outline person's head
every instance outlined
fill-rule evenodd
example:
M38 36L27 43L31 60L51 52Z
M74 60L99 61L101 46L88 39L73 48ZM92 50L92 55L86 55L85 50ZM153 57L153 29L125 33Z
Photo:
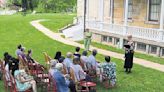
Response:
M55 67L57 70L62 71L63 69L63 64L61 63L57 63Z
M5 60L8 60L12 58L12 56L7 52L5 52L4 55Z
M62 54L61 55L61 51L57 51L54 59L60 60L58 59L60 58Z
M82 55L85 56L87 56L88 52L87 54L87 51L83 51Z
M25 47L21 47L21 51L24 52L25 52Z
M68 57L66 58L71 58L73 54L70 52L68 52L66 56Z
M132 40L132 35L129 35L127 36L128 40Z
M5 58L7 58L9 54L7 53L9 52L5 52L4 55Z
M92 55L95 56L97 55L97 50L94 49L92 52Z
M89 29L85 29L85 32L89 32Z
M55 68L56 62L57 64L56 60L52 59L50 62L50 66L51 68Z
M106 62L110 62L111 59L110 56L105 56L105 60Z
M31 55L32 54L32 50L30 50L32 49L28 50L28 55Z
M65 58L66 57L62 56L59 58L59 63L63 63L63 62Z
M80 47L76 47L75 51L76 49L76 52L79 52L80 51Z
M21 49L22 47L21 43L20 45L17 46L18 49Z
M79 58L74 58L73 60L73 64L76 64L74 65L79 64Z

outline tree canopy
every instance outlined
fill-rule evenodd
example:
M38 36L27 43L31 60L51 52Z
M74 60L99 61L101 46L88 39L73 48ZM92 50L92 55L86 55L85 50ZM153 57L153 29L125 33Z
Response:
M27 0L27 9L30 9L29 3L32 2L32 5L35 10L39 12L75 12L76 10L76 6L77 0ZM22 1L24 0L8 0L8 4L11 5L22 6Z

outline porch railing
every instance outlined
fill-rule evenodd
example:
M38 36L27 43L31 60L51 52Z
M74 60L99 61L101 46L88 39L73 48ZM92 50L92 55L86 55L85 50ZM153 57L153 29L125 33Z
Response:
M126 26L115 24L104 23L96 21L87 21L87 28L91 29L95 29L95 30L108 32L121 35L125 36L128 35L133 35L131 36L144 39L151 40L160 42L164 42L164 32L162 31L159 30L161 29L149 28L140 27L132 26Z

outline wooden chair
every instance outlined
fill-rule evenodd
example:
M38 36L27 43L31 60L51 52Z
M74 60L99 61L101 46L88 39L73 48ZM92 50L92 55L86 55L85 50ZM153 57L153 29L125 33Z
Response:
M19 67L24 67L25 71L29 74L30 74L30 71L28 67L28 63L22 58L23 57L19 55L18 57L19 61Z
M75 76L74 71L71 67L70 69L70 78L74 81L76 86L76 90L79 92L89 92L91 88L96 87L96 84L92 82L88 82L83 80L79 81L77 81ZM80 74L79 73L79 75L80 75ZM84 88L86 89L83 89Z
M11 91L9 92L19 92L17 89L17 87L15 79L11 74L10 77L10 78L12 82L11 81L12 86L11 87ZM32 88L30 88L25 91L23 92L32 92Z
M63 65L63 71L62 72L64 75L68 73L67 71L68 71L66 66L62 63Z
M53 75L49 74L49 79L48 88L48 92L57 92L57 88L56 81L52 76Z
M45 62L47 66L47 69L51 68L50 67L50 61L53 59L45 52L43 52L43 54L45 58Z

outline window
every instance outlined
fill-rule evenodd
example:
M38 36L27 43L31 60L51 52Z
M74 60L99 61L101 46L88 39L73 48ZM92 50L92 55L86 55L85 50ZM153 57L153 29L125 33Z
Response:
M102 36L102 42L107 42L108 37L106 36Z
M109 41L111 44L112 40L112 37L109 37L108 39L108 43Z
M149 4L148 2L149 6L149 10L148 17L148 21L159 21L160 14L161 6L160 8L161 2L161 0L149 0Z
M142 43L137 43L137 49L142 51L146 51L146 44Z
M133 0L128 0L128 19L132 19L133 9Z
M164 47L162 50L162 56L164 56Z
M155 46L151 46L151 48L150 53L155 54L156 54L157 50L157 47Z

